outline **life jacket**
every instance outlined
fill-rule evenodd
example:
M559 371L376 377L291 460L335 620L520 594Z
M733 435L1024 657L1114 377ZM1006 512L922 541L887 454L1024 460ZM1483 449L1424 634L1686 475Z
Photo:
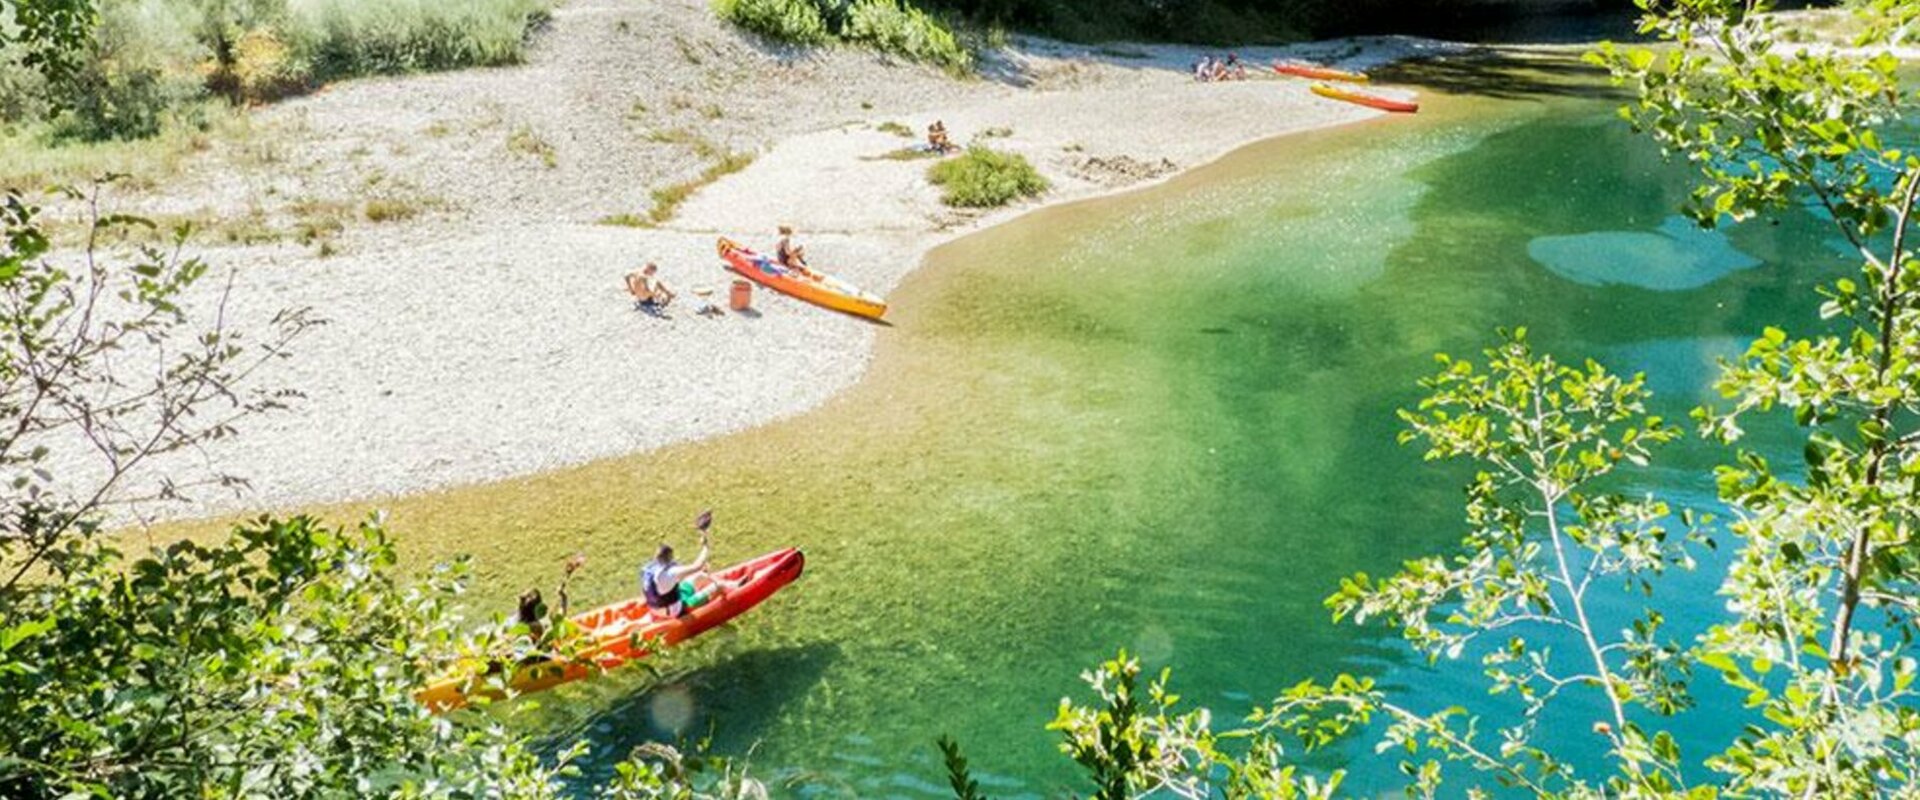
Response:
M663 591L656 588L656 578L672 567L671 563L664 564L656 560L649 563L642 571L641 580L646 604L650 609L667 610L680 602L679 585L677 581L670 587Z

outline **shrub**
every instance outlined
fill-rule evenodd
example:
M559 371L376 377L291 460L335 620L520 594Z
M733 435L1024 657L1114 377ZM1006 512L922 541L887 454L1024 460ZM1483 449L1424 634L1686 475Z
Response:
M307 59L296 53L273 30L257 29L243 34L233 45L232 73L239 95L246 99L256 101L270 100L300 92L306 88L312 78L312 65Z
M838 32L844 40L868 45L880 51L895 54L914 60L938 65L957 72L971 69L973 55L963 47L956 36L939 20L919 9L901 4L899 0L854 0L848 10L846 25Z
M832 39L826 21L814 0L713 0L713 8L718 16L727 21L775 40L805 45L825 44Z
M69 110L55 121L55 138L96 141L113 138L142 138L158 134L171 111L184 106L200 93L200 77L194 68L206 52L187 25L164 0L125 0L101 4L92 53L74 73L48 89L64 97Z
M928 180L944 189L942 201L951 207L986 208L1003 206L1018 199L1039 195L1049 189L1049 182L1021 155L996 151L977 145L969 148L963 155L932 165L928 171Z
M804 45L818 45L837 41L860 44L884 52L962 72L972 67L973 55L942 20L900 0L713 0L713 8L720 18L773 39Z

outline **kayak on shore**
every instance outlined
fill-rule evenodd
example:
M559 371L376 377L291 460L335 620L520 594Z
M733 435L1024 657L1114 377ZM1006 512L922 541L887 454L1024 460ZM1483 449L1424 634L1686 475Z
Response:
M663 619L652 614L642 596L578 614L568 618L580 637L567 645L568 656L555 655L518 665L505 685L516 694L534 693L591 676L645 656L654 648L674 645L727 622L754 607L799 577L804 569L804 555L797 549L790 548L770 553L714 573L721 580L740 585L736 588L713 594L712 599L677 618ZM477 670L498 671L498 664L487 667L476 664L437 680L415 694L415 699L437 714L465 707L477 695L499 700L507 695L492 682L475 680ZM712 589L712 578L705 575L689 578L700 592Z
M1367 74L1303 62L1282 61L1273 63L1272 67L1276 73L1302 78L1360 83L1370 82Z
M1332 86L1324 83L1316 83L1310 88L1316 95L1342 101L1396 113L1415 113L1420 109L1417 102L1397 100L1372 93Z
M876 320L883 316L887 308L885 300L832 276L810 270L798 270L784 266L729 239L720 238L717 245L719 254L731 270L757 283L796 298L828 309Z

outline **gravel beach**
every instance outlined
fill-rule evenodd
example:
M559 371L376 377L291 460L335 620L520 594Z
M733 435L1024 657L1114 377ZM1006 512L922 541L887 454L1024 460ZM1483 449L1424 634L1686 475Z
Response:
M216 142L159 189L112 198L124 211L149 214L249 215L287 221L316 206L360 208L376 197L405 202L411 216L397 221L371 222L356 212L340 231L320 245L289 240L245 247L210 242L195 246L216 272L234 274L233 312L243 321L306 305L330 322L297 342L296 354L260 379L297 388L307 397L290 411L245 421L239 437L155 462L150 471L180 480L183 470L226 471L251 482L246 493L197 496L191 503L143 510L142 516L187 517L347 500L362 500L511 477L726 433L807 411L859 378L882 327L758 291L754 313L698 316L693 288L711 289L722 304L728 278L714 254L715 236L770 248L776 224L794 224L816 266L884 294L919 264L931 247L1045 204L1085 198L1155 182L1258 139L1362 119L1377 112L1313 97L1306 82L1259 76L1241 83L1196 84L1186 70L1201 50L1132 44L1099 49L1017 37L1007 48L989 55L980 78L961 78L846 48L802 51L771 45L716 22L702 0L573 0L537 35L528 64L432 75L353 81L255 112L243 142ZM939 118L962 144L989 135L993 147L1023 154L1054 184L1042 201L987 214L958 213L940 203L923 161L880 157L917 142L926 125ZM1319 42L1239 51L1254 66L1284 56L1362 68L1398 58L1457 52L1460 47L1404 38ZM610 215L646 213L654 190L699 175L717 152L753 153L748 168L701 188L664 224L643 228L602 223ZM656 261L682 298L665 318L635 312L620 284L644 260ZM909 139L881 127L895 122L916 133Z

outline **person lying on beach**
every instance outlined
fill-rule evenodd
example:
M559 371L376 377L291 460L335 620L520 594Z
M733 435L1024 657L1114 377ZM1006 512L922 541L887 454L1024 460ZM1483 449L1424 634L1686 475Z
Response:
M942 121L937 120L928 128L928 146L933 152L945 154L958 148L950 140L947 130Z
M655 312L663 311L672 301L676 295L657 275L658 269L656 264L649 262L640 270L626 275L626 288L635 299L637 309Z
M684 565L676 563L672 546L662 542L654 559L643 567L640 576L645 601L650 611L657 617L670 619L679 617L709 601L716 594L722 594L739 586L711 576L707 571L710 554L710 532L712 511L705 511L696 519L695 526L700 536L700 551L693 561ZM694 589L693 578L706 574L715 586L703 593Z

